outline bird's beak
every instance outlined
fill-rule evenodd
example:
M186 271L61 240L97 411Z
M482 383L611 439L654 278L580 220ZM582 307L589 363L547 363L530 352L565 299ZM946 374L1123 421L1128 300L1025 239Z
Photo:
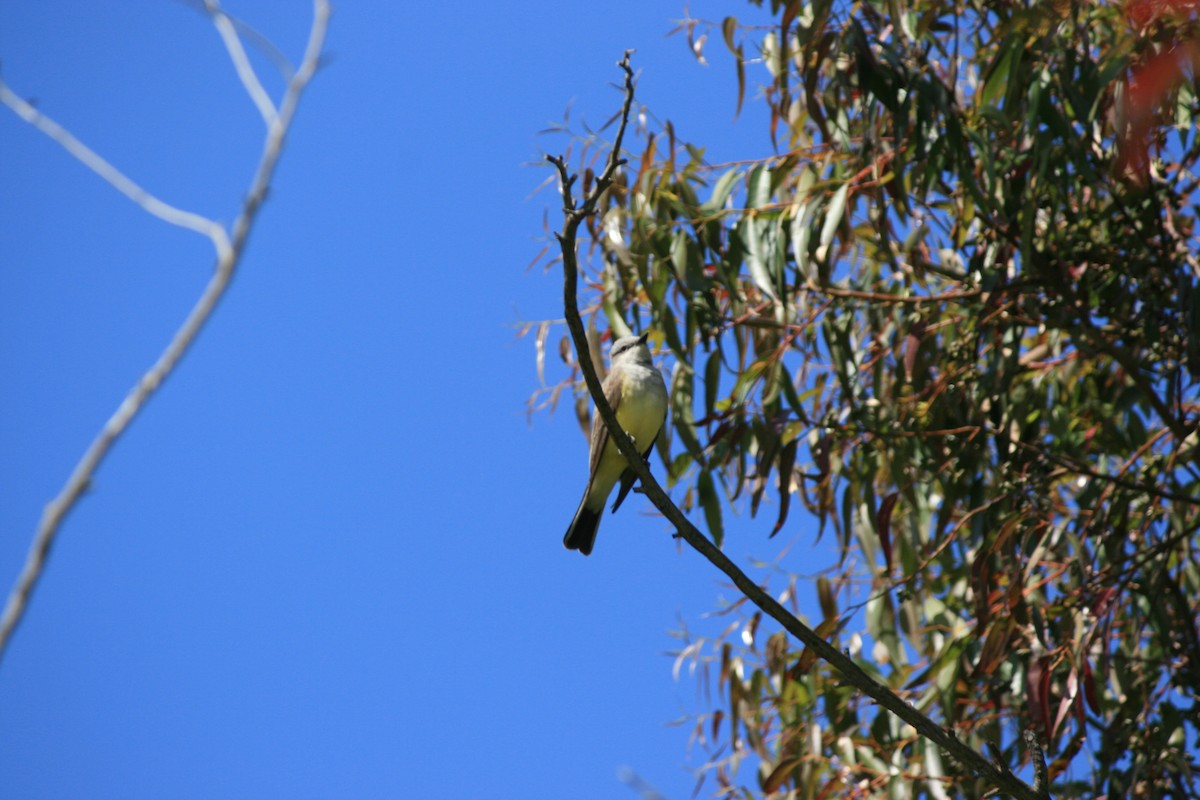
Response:
M638 337L638 343L644 345L648 341L649 331L646 331Z

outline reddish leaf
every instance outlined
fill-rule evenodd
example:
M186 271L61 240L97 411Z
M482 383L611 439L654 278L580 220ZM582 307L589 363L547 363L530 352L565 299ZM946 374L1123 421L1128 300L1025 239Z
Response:
M1009 587L1008 598L1009 610L1018 623L1025 625L1030 622L1030 617L1024 597L1025 590L1021 582L1017 580L1013 580Z
M838 618L838 610L836 596L831 583L826 576L822 575L817 577L817 590L819 602L823 614L824 620L831 620Z
M906 374L911 381L913 374L918 351L926 330L926 323L919 318L916 323L912 326L905 338L904 351L904 364Z
M1132 67L1125 82L1125 128L1120 145L1119 166L1121 173L1143 183L1148 180L1150 132L1156 121L1159 109L1187 75L1193 74L1200 64L1200 46L1195 42L1178 42L1173 46L1153 54Z
M890 524L892 513L898 499L898 493L894 492L884 498L876 514L876 522L878 534L881 542L889 575L893 569L893 558L890 534Z
M798 758L786 758L781 761L771 772L764 781L762 785L762 789L765 794L770 794L779 790L800 762Z
M654 161L654 157L657 151L655 145L656 134L652 133L647 136L647 143L642 155L634 185L640 185L644 174L653 167Z
M976 628L980 633L986 628L991 618L991 611L989 597L991 592L992 576L989 554L982 550L971 564L971 575L975 594Z
M1091 611L1094 616L1098 619L1102 619L1107 613L1118 593L1116 588L1110 586L1104 588L1098 592L1092 604Z
M1166 16L1175 15L1181 17L1187 17L1200 8L1200 4L1195 0L1133 0L1127 3L1124 10L1127 18L1136 29L1143 29Z
M780 531L786 522L791 498L791 480L798 448L798 440L792 440L781 450L778 471L778 475L780 498L780 506L777 520L768 538L772 537Z
M744 101L746 80L745 71L745 60L742 48L739 44L736 54L736 70L738 86L738 94L737 105L735 111L735 118L739 115Z
M806 647L801 654L796 665L791 672L792 679L797 681L807 674L817 660L817 655L812 649ZM827 619L817 626L815 632L822 638L828 640L829 636L837 631L840 626L837 619Z
M1014 627L1014 621L1010 616L997 621L988 631L975 672L976 676L986 676L991 674L1006 658L1008 654L1008 646Z
M564 335L560 340L559 349L559 355L564 364L573 367L575 363L574 350L568 337Z
M1046 736L1049 730L1049 685L1050 681L1049 660L1047 656L1041 656L1030 660L1028 667L1026 691L1028 696L1030 714L1036 726L1041 729L1042 735Z
M1100 714L1101 710L1096 689L1095 680L1090 663L1086 658L1083 662L1083 682L1084 696L1088 705L1094 713Z
M743 640L753 651L757 651L756 640L756 632L762 618L762 611L755 613L743 628Z

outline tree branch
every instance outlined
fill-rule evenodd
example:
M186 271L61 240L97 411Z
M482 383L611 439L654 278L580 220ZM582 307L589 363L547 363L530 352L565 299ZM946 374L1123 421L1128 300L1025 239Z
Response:
M619 127L606 166L589 194L577 206L571 190L576 177L570 174L562 157L547 156L547 160L557 168L564 207L564 227L557 237L561 247L564 272L564 311L585 383L610 436L638 478L645 495L675 528L676 534L731 579L747 598L838 672L849 683L912 726L925 738L935 743L975 775L990 782L995 789L1019 800L1045 800L1045 796L1023 782L1003 765L998 766L911 706L860 668L853 660L812 631L753 581L685 517L660 486L604 397L600 382L588 353L587 341L577 299L577 231L581 221L594 212L601 197L610 186L616 169L624 162L619 155L634 95L633 73L628 60L632 51L627 51L619 66L625 71L625 98Z
M1051 800L1049 789L1048 770L1043 747L1039 736L1034 730L1026 729L1023 734L1023 738L1027 746L1034 769L1035 791L1040 800Z
M43 571L47 555L64 520L91 483L92 477L112 446L189 349L224 294L242 257L250 230L266 194L300 98L318 67L331 11L327 0L313 0L314 16L302 64L289 81L277 113L268 124L262 155L240 212L229 233L216 223L160 203L56 124L41 115L0 84L0 99L22 117L65 147L71 153L154 216L209 236L217 248L217 259L211 279L179 329L151 368L141 377L92 442L56 497L45 507L24 564L0 617L0 660L27 608L29 599ZM214 15L214 20L225 19L220 15Z
M218 0L204 0L205 9L221 37L237 73L245 89L258 110L268 128L272 125L278 113L252 67L232 19L221 9Z
M229 247L228 234L218 223L195 213L179 209L158 199L126 176L98 154L53 120L44 115L33 106L15 93L0 78L0 102L7 106L23 120L36 128L62 147L83 164L147 212L165 222L193 231L209 238L213 243L219 259L226 258Z

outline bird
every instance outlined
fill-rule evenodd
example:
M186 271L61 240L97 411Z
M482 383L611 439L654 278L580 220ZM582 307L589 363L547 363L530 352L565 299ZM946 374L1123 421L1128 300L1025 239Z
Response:
M666 419L668 394L662 375L654 365L647 343L649 331L638 336L626 336L615 341L611 348L609 373L602 385L604 395L620 423L647 462L655 441ZM604 507L614 486L620 480L621 487L611 512L617 511L636 480L634 472L609 435L605 423L599 414L595 412L590 440L588 481L582 499L563 540L564 546L588 556L592 552Z

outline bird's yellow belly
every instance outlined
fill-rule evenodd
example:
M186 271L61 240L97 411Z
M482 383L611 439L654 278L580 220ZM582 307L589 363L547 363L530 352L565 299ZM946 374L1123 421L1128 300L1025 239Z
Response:
M665 415L665 399L656 393L647 391L638 393L637 400L626 396L617 411L617 418L621 425L634 440L639 452L644 452L657 436Z

